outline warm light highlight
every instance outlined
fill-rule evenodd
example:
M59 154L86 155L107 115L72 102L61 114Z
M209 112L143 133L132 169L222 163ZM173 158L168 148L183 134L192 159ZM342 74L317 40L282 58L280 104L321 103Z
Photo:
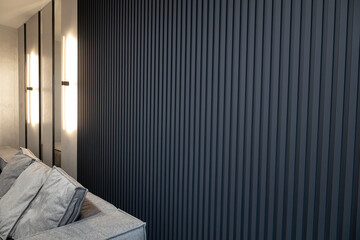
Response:
M27 54L26 65L26 85L25 90L26 88L26 87L30 86L30 56L31 55ZM26 115L27 121L27 122L29 125L31 121L30 114L30 92L26 91L26 102L27 104L26 109L27 117Z
M73 36L69 35L67 37L63 36L62 53L63 53L62 66L62 79L69 82L69 86L62 86L62 114L63 116L62 121L62 125L63 129L69 133L77 129L77 124L77 44L76 40Z
M32 87L32 91L27 91L27 123L32 125L33 126L39 124L39 67L38 56L32 52L31 55L27 54L27 87Z

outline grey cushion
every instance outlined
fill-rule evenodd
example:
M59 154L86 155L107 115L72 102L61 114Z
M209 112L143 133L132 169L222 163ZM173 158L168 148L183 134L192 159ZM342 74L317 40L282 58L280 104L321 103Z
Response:
M30 157L36 160L41 161L40 159L35 156L35 154L34 154L28 149L21 147L20 146L20 151L21 153Z
M24 212L31 202L35 197L44 183L47 177L50 170L47 166L37 161L30 165L27 169L22 172L8 192L0 200L0 239L6 239L20 217Z
M36 197L21 217L15 227L10 236L16 239L22 237L31 236L35 234L73 222L77 217L84 201L87 190L63 171L57 167L53 167L49 176Z
M34 160L27 156L23 155L15 155L10 163L5 166L7 167L5 167L0 175L0 199L5 195L14 183L19 176Z
M4 169L4 168L14 155L20 151L17 149L5 146L6 147L0 147L0 171Z
M42 232L36 235L30 237L22 238L20 239L35 240L49 240L47 239L56 240L80 240L97 239L101 240L106 239L130 240L145 240L146 236L145 223L134 217L120 210L114 210L115 211L106 214L102 213L92 217L87 218L83 220L74 222L74 223Z

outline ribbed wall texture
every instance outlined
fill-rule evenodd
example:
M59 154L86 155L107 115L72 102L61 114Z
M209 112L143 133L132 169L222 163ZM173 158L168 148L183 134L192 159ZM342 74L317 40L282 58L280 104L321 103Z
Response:
M360 192L359 176L360 154L360 108L359 71L360 1L308 0L281 1L193 0L182 1L160 0L115 1L78 0L79 76L78 159L78 180L90 190L146 222L149 239L334 239L360 239Z

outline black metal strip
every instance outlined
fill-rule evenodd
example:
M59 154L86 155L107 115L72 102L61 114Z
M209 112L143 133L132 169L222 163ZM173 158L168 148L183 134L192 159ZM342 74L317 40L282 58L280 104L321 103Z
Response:
M41 124L41 113L42 115L41 108L41 13L39 10L38 15L38 47L39 59L38 57L39 65L39 158L42 159L42 148L41 146L42 142L41 133L42 129Z
M26 92L27 83L26 78L27 80L27 73L26 71L27 67L27 63L26 50L27 52L26 43L26 22L24 25L24 89L25 93L24 95L25 103L24 107L25 111L25 148L27 148L27 90Z
M56 1L52 0L52 165L55 165L55 150L54 152L55 144L55 26L54 21L55 23L55 17L54 6L55 2Z

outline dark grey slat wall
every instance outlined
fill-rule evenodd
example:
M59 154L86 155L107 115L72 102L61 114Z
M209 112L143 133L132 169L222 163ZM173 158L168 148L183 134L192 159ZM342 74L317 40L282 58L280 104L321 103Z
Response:
M189 0L179 1L163 0L111 1L79 0L78 11L79 77L78 156L78 180L90 190L146 222L148 239L360 239L360 91L359 74L360 40L360 1L282 0L247 1L227 0Z

